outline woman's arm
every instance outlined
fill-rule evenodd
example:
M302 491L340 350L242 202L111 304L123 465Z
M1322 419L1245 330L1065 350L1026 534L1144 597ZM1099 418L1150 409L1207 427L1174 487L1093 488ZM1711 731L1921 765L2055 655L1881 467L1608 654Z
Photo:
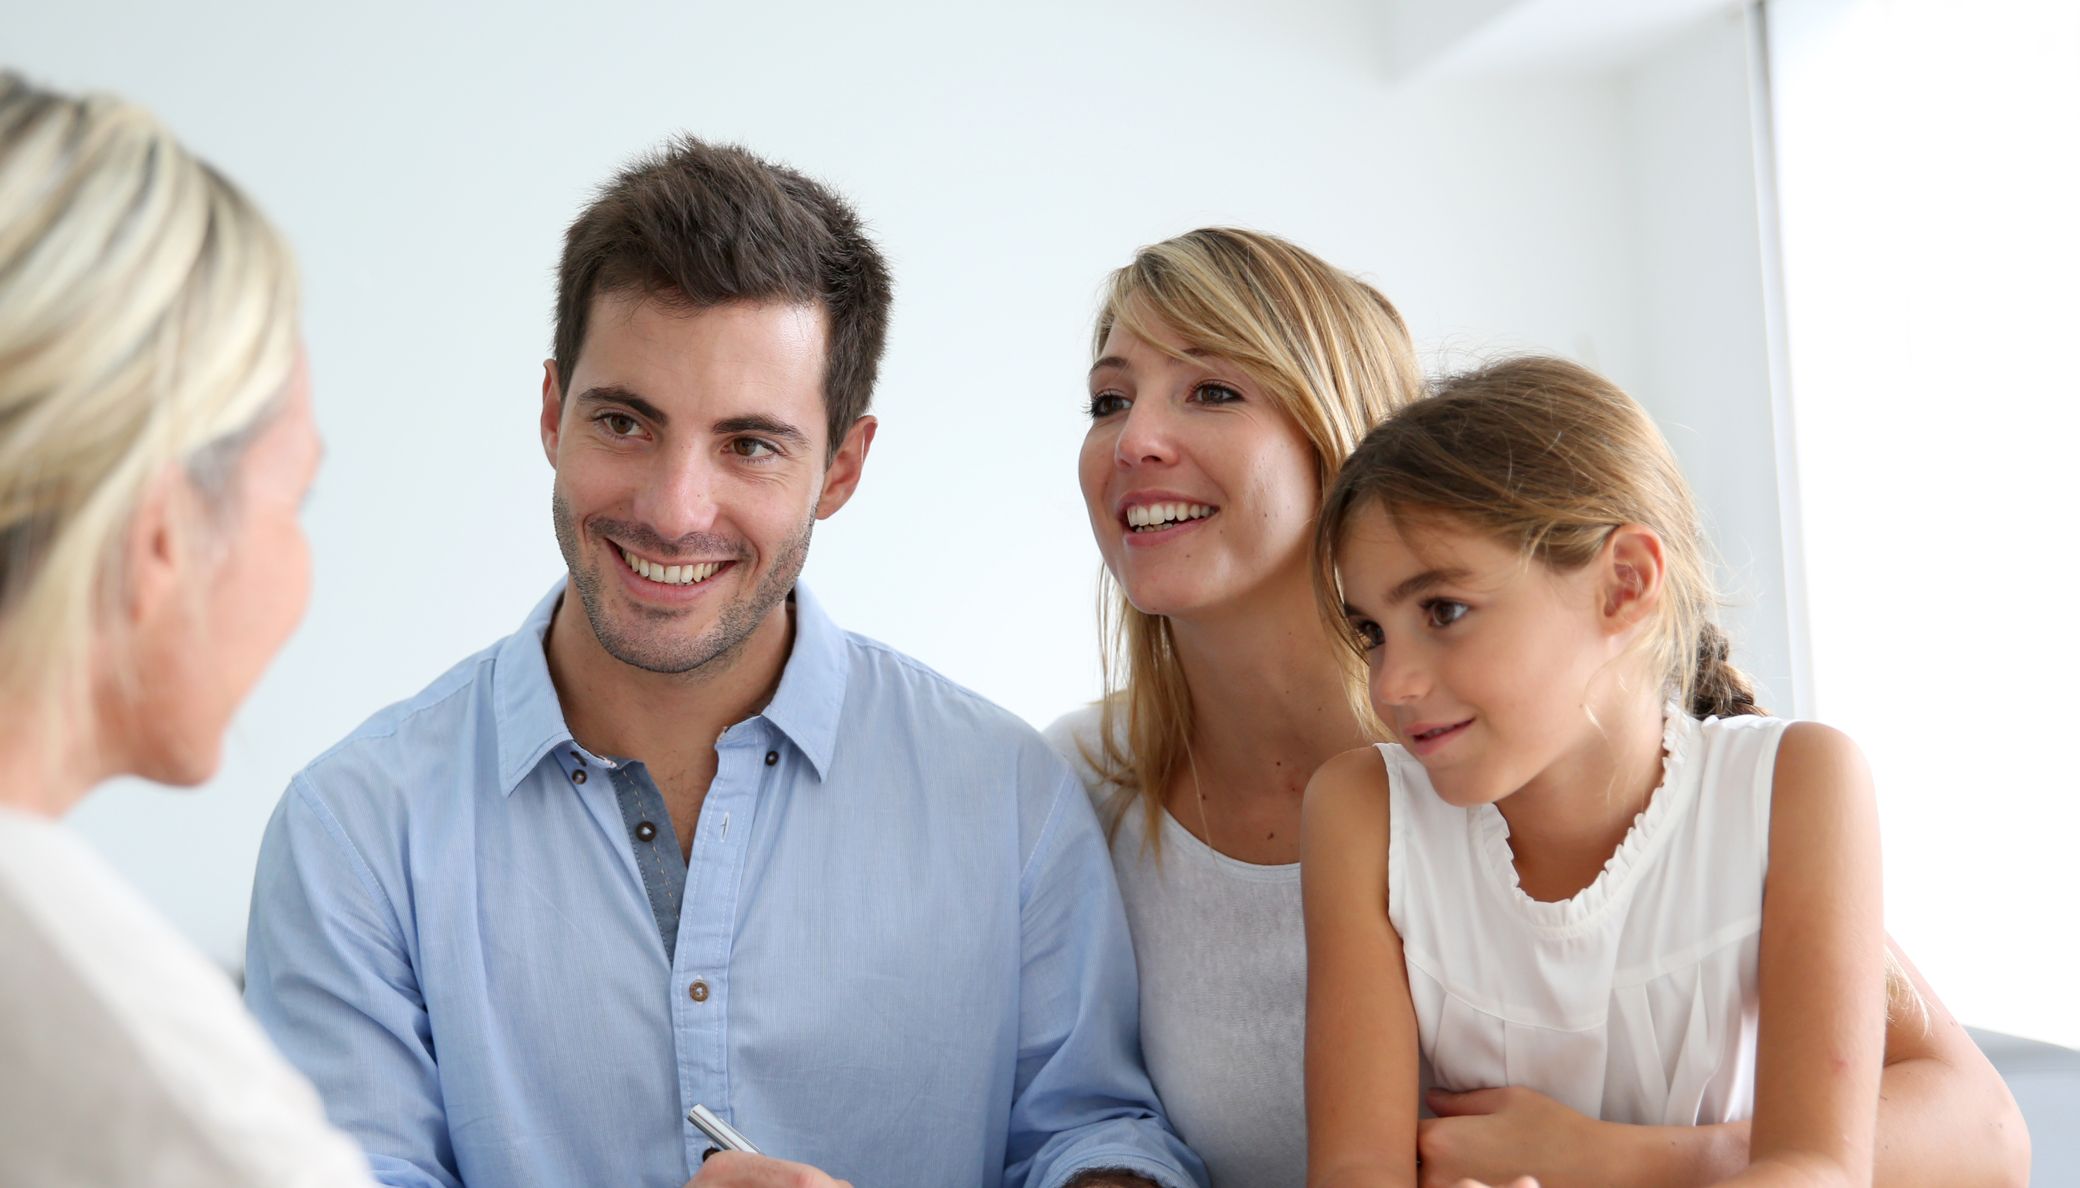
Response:
M1785 728L1775 765L1759 959L1760 1015L1749 1167L1729 1184L1860 1185L1872 1182L1877 1106L1885 1033L1884 947L1878 833L1872 783L1860 752L1845 735L1815 723L1797 723Z
M1416 1027L1400 940L1387 916L1388 780L1377 751L1369 748L1336 756L1315 773L1305 793L1302 818L1302 883L1308 959L1305 1081L1309 1188L1415 1188L1418 1067Z
M1944 1006L1901 949L1888 938L1888 948L1920 996L1925 1012L1907 1012L1888 1020L1877 1124L1874 1183L1881 1188L2027 1188L2031 1147L2020 1111L1996 1070ZM1600 1122L1524 1087L1455 1094L1433 1091L1428 1103L1439 1118L1423 1121L1419 1144L1449 1173L1470 1176L1527 1168L1551 1188L1593 1185L1627 1188L1695 1188L1737 1175L1749 1161L1749 1124L1745 1121L1704 1126L1647 1126Z
M2031 1144L2020 1110L1997 1070L1948 1011L1899 946L1888 939L1889 950L1920 997L1924 1012L1908 1012L1888 1022L1885 1072L1881 1083L1876 1146L1877 1185L1887 1188L2028 1188Z

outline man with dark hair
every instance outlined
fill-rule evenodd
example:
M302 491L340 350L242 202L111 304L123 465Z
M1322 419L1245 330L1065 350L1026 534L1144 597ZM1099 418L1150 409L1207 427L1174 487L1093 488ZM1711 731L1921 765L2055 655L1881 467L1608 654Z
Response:
M622 172L570 227L560 268L554 356L545 366L539 431L555 476L552 519L568 572L517 632L371 720L294 778L263 840L249 941L248 1002L391 1185L503 1187L832 1185L834 1176L876 1188L1198 1184L1204 1173L1166 1126L1138 1057L1136 976L1111 866L1084 792L1031 729L903 655L835 627L798 580L814 524L849 501L876 431L866 412L885 336L890 287L884 263L847 204L821 185L743 151L686 139ZM716 1155L688 1112L704 1104L768 1153Z

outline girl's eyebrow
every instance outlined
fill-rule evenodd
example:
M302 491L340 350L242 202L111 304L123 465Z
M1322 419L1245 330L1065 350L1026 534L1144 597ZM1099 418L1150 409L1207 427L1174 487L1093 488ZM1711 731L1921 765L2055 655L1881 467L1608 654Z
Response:
M1386 602L1389 607L1399 604L1419 593L1437 586L1463 581L1471 576L1470 571L1462 567L1427 570L1403 581L1394 587L1387 596Z

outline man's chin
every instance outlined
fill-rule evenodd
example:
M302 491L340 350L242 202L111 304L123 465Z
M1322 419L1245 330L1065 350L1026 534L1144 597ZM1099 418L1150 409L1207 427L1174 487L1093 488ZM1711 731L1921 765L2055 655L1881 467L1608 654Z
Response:
M636 603L613 615L614 622L594 624L595 633L605 651L619 662L647 672L676 676L712 665L740 647L743 640L724 628L721 615L707 607L661 607Z

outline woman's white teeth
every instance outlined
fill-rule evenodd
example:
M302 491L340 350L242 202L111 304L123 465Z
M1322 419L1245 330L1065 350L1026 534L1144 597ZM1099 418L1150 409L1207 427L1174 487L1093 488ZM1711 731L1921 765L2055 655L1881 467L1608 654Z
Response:
M657 565L623 548L624 558L630 567L646 579L664 584L677 585L695 584L706 580L723 567L724 562L714 562L675 566Z
M1139 530L1163 527L1175 522L1203 518L1214 513L1215 507L1193 503L1174 502L1132 506L1127 509L1126 517L1130 529Z

